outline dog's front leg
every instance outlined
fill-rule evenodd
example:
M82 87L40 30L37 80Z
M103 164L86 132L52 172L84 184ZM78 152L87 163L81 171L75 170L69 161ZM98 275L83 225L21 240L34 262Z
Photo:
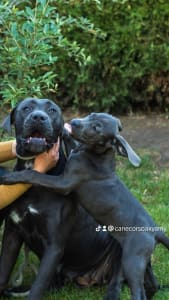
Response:
M30 293L28 297L28 300L41 300L43 296L44 293L50 285L52 279L56 272L57 267L59 267L59 264L63 255L63 247L59 246L61 245L56 245L47 246L46 250L42 259L41 262L38 274L34 283L31 288Z
M10 275L15 264L22 244L22 239L14 228L14 226L9 219L6 224L3 236L2 247L0 261L0 293L6 288Z
M66 172L65 173L58 176L43 174L33 170L25 170L18 172L14 172L7 175L1 178L1 184L27 183L29 183L38 186L42 186L47 188L52 189L59 193L66 195L67 195L76 188L77 185L80 184L81 178L81 174L75 172L71 172L71 169ZM85 174L83 174L84 179L85 181ZM86 174L86 178L90 175Z
M89 180L91 176L87 169L85 165L83 165L83 171L82 173L81 169L76 161L77 160L70 159L67 163L64 171L61 175L57 176L49 175L40 173L34 170L25 170L17 172L13 172L2 177L1 178L0 184L4 184L25 183L29 183L38 186L42 186L53 190L64 195L67 195L74 190L80 185L82 181Z

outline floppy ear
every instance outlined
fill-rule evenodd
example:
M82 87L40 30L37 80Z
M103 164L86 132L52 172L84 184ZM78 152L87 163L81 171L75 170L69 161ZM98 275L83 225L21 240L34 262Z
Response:
M133 166L138 167L140 165L141 161L140 157L138 156L128 143L121 135L117 135L114 139L113 141L113 145L114 145L118 153L119 154L123 156L128 157L128 158L132 165L135 165Z
M2 129L6 130L8 133L9 134L11 134L12 129L12 125L14 122L14 115L16 108L16 106L7 116L4 120L1 125L0 125Z

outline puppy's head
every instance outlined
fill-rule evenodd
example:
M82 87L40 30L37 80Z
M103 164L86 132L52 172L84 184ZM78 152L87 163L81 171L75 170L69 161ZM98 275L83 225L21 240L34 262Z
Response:
M58 137L62 135L63 127L63 123L62 114L60 108L53 102L51 100L45 99L27 98L20 102L11 112L6 118L2 124L2 128L6 129L10 133L14 124L17 143L17 151L18 155L27 157L25 156L35 155L51 148L53 144L57 141Z
M122 129L121 123L119 119L109 114L103 113L93 113L81 119L75 119L71 120L70 125L67 125L67 128L74 138L80 142L86 145L94 151L98 153L102 153L106 151L111 148L119 154L123 156L128 157L129 161L135 166L139 166L141 160L124 138L119 134Z

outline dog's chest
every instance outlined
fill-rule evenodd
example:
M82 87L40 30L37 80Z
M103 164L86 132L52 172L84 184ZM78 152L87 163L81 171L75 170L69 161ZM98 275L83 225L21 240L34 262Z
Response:
M27 162L26 160L24 164L25 168L25 169L30 170L34 169L33 168L33 162L34 164L33 160L27 160Z
M21 210L13 209L10 214L10 217L14 223L19 225L20 224L24 223L26 220L27 219L31 219L32 216L34 218L41 215L40 211L34 206L31 204L28 205L28 206Z
M24 159L18 158L17 163L14 170L17 171L21 171L26 169L27 170L32 170L34 165L34 158L26 159Z
M24 204L22 201L21 207L19 207L13 208L13 209L10 214L10 218L15 224L19 224L23 223L26 219L31 217L31 216L35 217L40 215L40 211L39 210L34 204L28 203L25 202ZM22 162L22 168L25 169L29 170L33 169L34 161L33 159L29 159Z
M14 206L13 210L11 212L9 217L10 217L15 224L19 224L23 223L26 219L31 217L31 216L35 217L40 215L40 211L39 210L35 205L30 203L26 203L24 204L22 199L22 203L17 204L18 208ZM34 159L27 159L29 160L22 161L22 169L31 170L33 169L34 161Z

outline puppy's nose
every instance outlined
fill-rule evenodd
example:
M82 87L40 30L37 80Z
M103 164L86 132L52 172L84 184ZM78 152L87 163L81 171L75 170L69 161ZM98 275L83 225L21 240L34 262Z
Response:
M74 120L71 120L70 124L73 126L78 127L80 127L81 123L80 120L76 119L72 119Z
M32 120L38 122L45 122L47 119L48 118L47 115L42 112L33 112L31 116Z

